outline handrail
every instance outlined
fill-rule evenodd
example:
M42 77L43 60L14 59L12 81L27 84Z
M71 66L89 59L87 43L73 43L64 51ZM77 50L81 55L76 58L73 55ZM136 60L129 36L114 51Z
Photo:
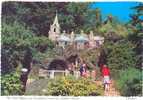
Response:
M55 77L55 73L64 73L62 74L66 76L70 73L69 72L68 70L44 70L44 72L41 72L47 74L43 76L47 77L45 76L49 75L50 78L54 78ZM80 72L78 71L74 71L74 75L77 77L79 77L79 75L76 75ZM48 73L49 73L50 74L48 74Z
M69 72L66 70L47 70L47 72Z

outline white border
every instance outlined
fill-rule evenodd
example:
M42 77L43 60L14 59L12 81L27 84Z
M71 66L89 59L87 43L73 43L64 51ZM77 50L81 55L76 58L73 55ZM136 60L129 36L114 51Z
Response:
M102 96L95 96L97 97L89 96L76 97L72 96L1 96L1 98L0 96L1 100L34 100L32 99L41 100L143 100L143 97L116 97Z
M143 97L123 97L119 96L121 97L113 96L115 97L107 96L101 96L91 97L93 96L80 97L64 96L57 96L59 97L55 96L0 96L0 99L3 100L31 100L35 99L40 100L143 100ZM1 4L3 3L1 2L10 1L20 1L25 2L23 1L30 2L42 2L40 1L45 2L116 2L120 1L127 2L143 2L143 0L0 0L0 8L2 8ZM0 9L0 26L1 24L1 10L3 9ZM0 39L1 41L1 27L0 29ZM1 42L0 41L0 46L1 46ZM1 47L0 48L1 51Z
M118 1L127 2L143 2L143 0L0 0L0 2L3 1L1 2L8 1L19 1L23 2L21 1L25 2L23 1L30 2L42 2L40 1L44 2L42 1L47 2L120 2Z

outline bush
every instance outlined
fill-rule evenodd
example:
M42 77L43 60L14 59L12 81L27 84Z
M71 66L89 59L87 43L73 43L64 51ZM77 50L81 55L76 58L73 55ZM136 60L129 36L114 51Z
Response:
M20 79L20 75L17 73L10 73L8 74L2 75L1 78L1 94L4 95L18 95L22 94L22 87Z
M117 87L120 91L121 95L126 96L141 96L142 94L142 74L140 70L133 68L128 68L128 69L121 71L119 76L117 80L117 84L116 82Z
M42 82L42 84L46 82L45 81L47 82L47 85L42 85L41 88L40 87L38 91L37 89L37 93L35 90L31 91L31 89L27 89L30 90L26 92L26 94L31 95L49 95L56 96L60 95L65 96L87 96L92 95L96 96L99 95L103 95L103 87L99 86L98 86L93 82L90 80L82 78L78 79L76 79L73 77L61 77L63 78L58 77L58 78L48 80L48 81L46 80ZM37 87L39 87L38 85ZM41 92L38 92L39 91Z

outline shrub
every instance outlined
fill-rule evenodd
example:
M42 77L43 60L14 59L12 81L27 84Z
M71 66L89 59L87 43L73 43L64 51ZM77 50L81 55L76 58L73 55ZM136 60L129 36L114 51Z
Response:
M20 75L17 73L10 73L8 74L2 75L1 78L1 94L4 95L18 95L22 94L22 87L20 79Z
M26 92L26 94L31 95L31 94L33 95L37 94L35 95L49 95L56 96L60 95L65 96L87 96L92 95L96 96L99 95L103 95L103 88L101 86L97 86L95 83L90 80L82 78L78 79L76 79L73 77L56 77L58 78L48 80L44 80L47 81L47 85L43 86L40 86L42 87L37 90L41 92L36 92L35 90L31 91L30 90ZM44 82L43 80L42 85Z
M121 71L119 76L117 80L117 84L116 82L117 87L120 91L121 95L126 96L141 96L142 94L142 76L141 76L142 74L140 70L133 68L128 68L128 69Z

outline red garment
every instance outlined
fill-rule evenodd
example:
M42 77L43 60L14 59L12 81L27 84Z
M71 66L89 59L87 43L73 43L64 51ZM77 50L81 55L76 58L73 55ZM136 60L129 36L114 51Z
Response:
M109 76L110 74L109 68L105 67L103 67L102 70L102 75L105 76Z

